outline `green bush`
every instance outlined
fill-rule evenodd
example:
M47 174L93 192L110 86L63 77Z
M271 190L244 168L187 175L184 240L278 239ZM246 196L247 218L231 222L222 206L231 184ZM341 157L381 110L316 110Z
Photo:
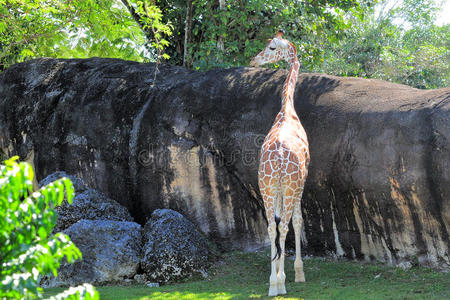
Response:
M65 256L69 263L81 257L81 252L70 240L68 236L61 233L51 234L57 220L57 214L54 209L55 206L60 205L66 196L68 202L72 203L73 193L73 187L71 181L66 178L62 178L44 187L37 191L33 192L33 170L29 164L16 162L19 157L6 160L4 165L0 165L0 298L30 299L41 297L42 289L38 284L40 276L52 274L56 276L61 261ZM98 294L92 286L85 284L76 288L71 288L51 299L99 299Z

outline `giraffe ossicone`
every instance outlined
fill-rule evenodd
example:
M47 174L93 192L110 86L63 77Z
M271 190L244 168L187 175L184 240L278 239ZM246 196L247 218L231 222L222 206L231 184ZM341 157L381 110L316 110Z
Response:
M300 239L303 223L301 211L301 199L310 158L307 135L299 120L294 107L293 96L299 68L299 64L295 45L283 38L283 31L278 31L274 38L269 40L264 50L259 53L251 62L252 67L284 60L289 63L289 71L283 87L281 110L277 115L271 129L267 135L261 148L258 175L258 184L264 203L268 224L268 232L271 245L271 268L269 296L274 296L286 293L285 284L284 262L285 258L285 241L291 217L295 233L296 257L294 264L296 282L304 282L305 278L301 256Z

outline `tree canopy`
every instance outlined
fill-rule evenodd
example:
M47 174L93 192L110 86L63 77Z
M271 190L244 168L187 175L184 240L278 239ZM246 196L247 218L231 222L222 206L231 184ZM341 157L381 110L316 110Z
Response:
M435 25L436 15L440 8L437 2L430 0L405 0L396 5L389 1L381 2L375 9L370 9L366 17L362 19L350 14L345 14L345 18L351 22L352 26L345 31L343 39L335 42L326 42L324 49L324 64L313 66L313 70L343 76L355 76L369 78L377 78L405 84L419 88L433 88L446 87L450 85L450 24L439 26Z
M199 70L247 65L250 59L264 47L266 39L271 37L280 28L284 29L289 39L296 44L303 71L323 72L343 76L356 76L389 80L421 88L433 88L449 86L449 56L450 30L449 25L438 26L434 24L439 6L438 0L405 0L396 2L385 0L299 0L295 1L281 0L119 0L0 0L0 70L30 58L44 56L68 58L82 58L94 56L120 58L138 61L162 61Z

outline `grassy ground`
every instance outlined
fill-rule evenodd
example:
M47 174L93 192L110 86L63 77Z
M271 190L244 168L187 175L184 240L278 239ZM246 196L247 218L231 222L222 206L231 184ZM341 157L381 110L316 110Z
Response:
M415 267L407 271L387 266L343 261L334 261L315 258L304 260L306 283L294 283L293 260L288 258L286 262L286 287L288 294L283 297L279 296L274 299L421 299L450 299L450 274L436 272L431 269L419 267ZM250 253L235 252L224 256L223 260L210 271L209 278L205 280L193 279L185 283L173 284L155 288L151 288L144 286L111 286L97 287L102 299L250 299L270 299L267 296L270 271L269 263L270 259L268 252ZM47 289L46 296L54 295L63 289Z

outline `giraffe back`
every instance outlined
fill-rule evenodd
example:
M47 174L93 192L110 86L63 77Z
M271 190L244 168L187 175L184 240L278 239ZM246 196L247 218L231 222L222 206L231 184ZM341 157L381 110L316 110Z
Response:
M265 195L271 197L276 201L278 197L275 195L300 197L307 174L307 169L310 161L308 146L308 142L306 134L298 118L288 118L286 119L282 116L278 115L272 128L266 137L261 149L261 156L258 174L260 191Z

